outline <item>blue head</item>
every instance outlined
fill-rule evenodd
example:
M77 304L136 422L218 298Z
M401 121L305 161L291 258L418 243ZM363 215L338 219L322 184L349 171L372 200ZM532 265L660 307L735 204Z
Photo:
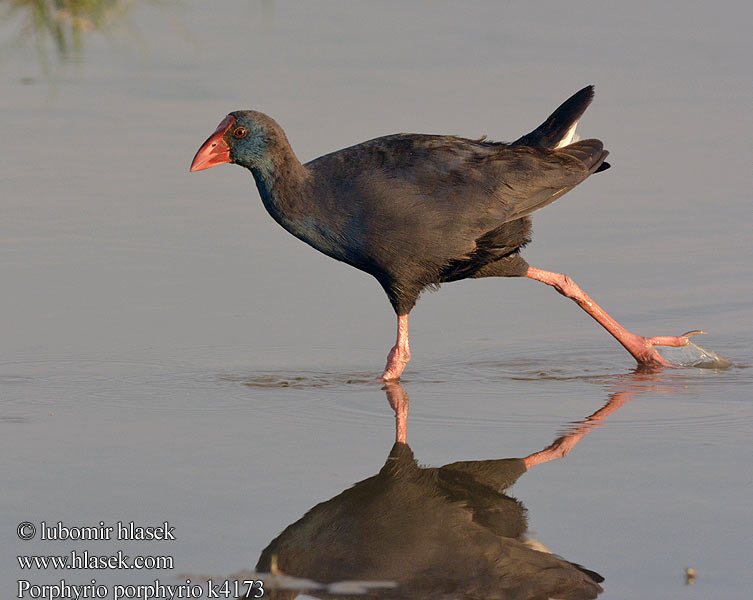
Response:
M283 140L287 143L284 134L278 124L265 114L255 111L236 111L227 115L214 132L205 142L197 152L190 169L192 171L202 170L222 163L231 162L245 167L256 173L269 173L273 167L274 162L270 152Z

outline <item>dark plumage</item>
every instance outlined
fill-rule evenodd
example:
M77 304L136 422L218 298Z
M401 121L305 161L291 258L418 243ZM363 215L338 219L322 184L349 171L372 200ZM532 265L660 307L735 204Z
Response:
M311 244L327 252L334 237L337 249L334 257L374 275L384 288L397 314L408 314L424 287L469 277L524 275L527 264L512 257L528 240L530 228L529 214L554 200L582 181L603 162L606 153L600 141L589 140L562 151L480 142L451 137L401 134L378 139L322 157L305 165L312 173L314 197L333 200L324 204L328 223L329 238L323 245ZM309 230L305 229L293 233L310 243ZM320 211L322 203L308 210Z
M592 174L609 168L602 142L595 139L573 142L576 124L594 96L592 85L568 98L540 127L511 144L439 135L399 134L382 137L334 152L302 165L296 157L281 127L267 115L253 111L231 112L196 154L190 170L199 170L225 162L234 162L252 171L262 200L270 215L289 232L325 254L373 275L382 285L398 316L398 341L389 356L383 379L397 379L409 359L407 316L424 288L459 279L498 276L512 277L529 276L558 287L538 272L533 274L518 252L530 240L530 215L568 192Z

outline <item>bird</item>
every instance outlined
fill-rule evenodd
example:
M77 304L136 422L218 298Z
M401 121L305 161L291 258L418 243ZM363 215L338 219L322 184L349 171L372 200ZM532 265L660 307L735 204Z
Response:
M326 255L374 276L381 285L397 315L397 335L380 380L398 380L410 359L408 316L423 290L439 288L440 284L471 278L498 277L524 277L547 284L576 303L610 333L643 367L676 367L659 354L655 346L685 346L690 336L706 332L694 330L678 336L645 337L629 332L603 310L569 276L532 267L521 257L521 251L531 240L531 214L555 201L592 175L609 169L608 152L600 139L577 140L576 125L594 98L594 85L588 85L571 96L534 130L510 143L445 135L402 133L383 136L321 156L302 165L279 124L261 111L243 110L229 113L196 153L189 170L195 172L228 162L247 168L254 177L262 203L273 219L291 234Z

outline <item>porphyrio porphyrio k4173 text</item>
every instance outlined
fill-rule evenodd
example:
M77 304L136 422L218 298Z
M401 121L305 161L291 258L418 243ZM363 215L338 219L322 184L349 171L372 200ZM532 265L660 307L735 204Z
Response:
M373 139L326 155L301 165L281 128L271 117L256 111L230 112L198 151L190 167L193 172L231 161L248 169L253 173L264 207L277 222L295 236L325 254L373 275L382 285L397 315L397 341L389 353L382 380L398 379L409 360L408 315L424 288L452 281L493 276L526 277L546 283L574 301L614 336L640 364L672 366L653 346L685 346L696 330L680 336L641 337L626 330L609 316L567 276L530 267L519 253L530 240L530 214L554 201L593 174L608 169L607 152L599 139L576 141L575 126L594 96L593 86L585 87L567 100L537 129L513 142L504 143L442 135L398 134Z

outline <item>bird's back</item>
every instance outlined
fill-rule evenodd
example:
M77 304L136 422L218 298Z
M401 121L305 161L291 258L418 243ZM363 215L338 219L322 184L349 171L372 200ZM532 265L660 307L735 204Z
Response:
M317 201L307 212L309 220L320 226L340 254L335 257L375 275L386 288L392 284L412 290L449 280L473 276L474 271L514 251L526 241L528 226L504 227L507 223L523 219L533 212L552 202L584 180L602 163L607 154L599 140L587 140L556 150L436 135L398 134L372 140L321 157L305 165L309 172Z

